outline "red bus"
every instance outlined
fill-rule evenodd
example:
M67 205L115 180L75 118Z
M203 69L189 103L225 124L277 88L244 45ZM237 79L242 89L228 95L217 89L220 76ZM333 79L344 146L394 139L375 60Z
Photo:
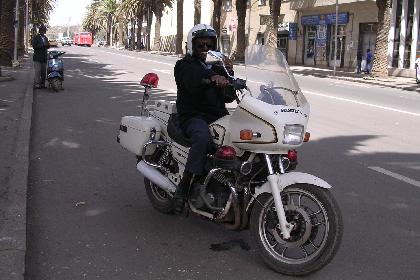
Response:
M78 45L79 35L79 33L75 33L73 37L73 44Z
M74 44L80 46L86 46L90 47L93 43L92 34L89 32L83 32L85 31L79 33L75 33L74 38Z

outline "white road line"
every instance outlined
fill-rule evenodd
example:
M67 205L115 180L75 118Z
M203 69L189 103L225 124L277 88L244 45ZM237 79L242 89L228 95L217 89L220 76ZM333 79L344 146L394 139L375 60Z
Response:
M370 166L369 169L373 170L388 176L392 177L396 179L412 185L420 188L420 182L402 175L392 172L380 167L374 166Z
M353 103L355 104L367 106L376 108L395 112L401 113L418 117L420 117L420 113L416 113L397 109L389 107L372 104L354 100L345 98L331 96L314 92L305 90L303 90L304 93L327 98Z

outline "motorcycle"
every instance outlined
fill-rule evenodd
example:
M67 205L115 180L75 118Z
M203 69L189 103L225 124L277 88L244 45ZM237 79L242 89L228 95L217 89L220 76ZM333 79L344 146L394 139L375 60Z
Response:
M62 59L59 57L66 53L62 51L53 50L48 52L47 73L47 80L49 84L49 87L53 89L56 92L60 91L58 90L63 90L64 72L64 65Z
M238 105L234 111L209 125L210 131L217 149L215 153L207 155L205 178L193 180L187 196L186 206L188 211L234 230L249 229L254 247L258 250L263 260L275 271L289 275L305 275L320 269L332 260L338 249L342 238L343 224L339 206L330 191L331 185L316 176L294 171L297 165L297 147L308 141L310 136L306 129L310 110L309 105L292 74L282 53L277 49L261 45L248 46L245 55L247 81L229 75L230 85L237 91L236 101ZM177 121L175 103L168 101L149 101L152 89L158 86L158 76L152 72L143 77L141 83L145 88L140 116L124 116L121 121L119 133L117 140L123 147L137 156L137 169L143 176L147 195L153 207L163 213L172 213L174 206L172 198L183 173L191 141L182 132ZM229 76L223 61L223 54L209 50L207 57L207 64L221 64ZM211 81L202 81L212 87Z

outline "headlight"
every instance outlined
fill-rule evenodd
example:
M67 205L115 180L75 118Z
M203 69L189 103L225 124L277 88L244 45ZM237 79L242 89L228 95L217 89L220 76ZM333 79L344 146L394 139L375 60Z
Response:
M284 129L284 133L283 144L296 145L298 145L302 143L303 139L304 129L303 125L285 125Z

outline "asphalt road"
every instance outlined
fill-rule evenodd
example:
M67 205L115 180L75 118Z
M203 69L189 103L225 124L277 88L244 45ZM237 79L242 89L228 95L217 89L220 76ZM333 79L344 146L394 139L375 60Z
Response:
M153 210L146 197L142 177L136 170L134 156L120 147L116 142L120 117L137 114L142 90L137 81L147 72L156 72L160 77L159 88L152 93L154 99L174 98L173 64L178 58L98 48L67 47L64 58L66 70L65 90L56 94L45 89L34 92L34 113L33 118L28 203L28 229L27 280L80 279L292 279L273 272L264 264L255 251L242 249L239 240L249 244L249 232L233 232L194 216L188 218L161 214ZM305 278L312 279L418 279L420 254L420 147L418 140L420 136L420 96L415 93L369 85L305 76L295 76L311 105L310 130L313 139L300 149L298 170L319 176L334 186L333 192L342 210L345 228L341 249L331 263L320 271ZM209 246L225 242L232 244L231 249L224 251L212 251ZM237 66L237 74L244 70Z

